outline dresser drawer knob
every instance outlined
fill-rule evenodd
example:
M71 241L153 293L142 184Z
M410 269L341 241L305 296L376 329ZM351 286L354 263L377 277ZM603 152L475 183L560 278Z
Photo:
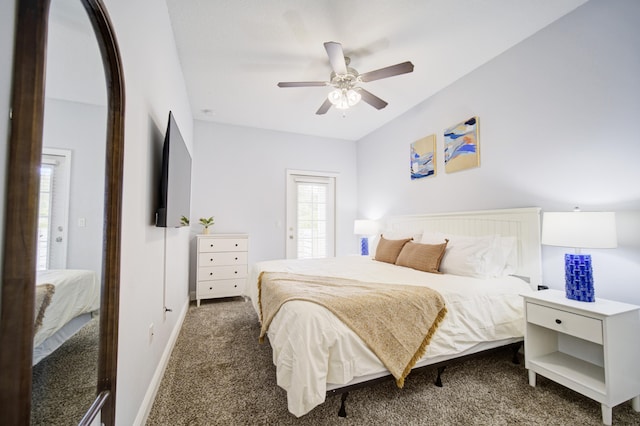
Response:
M239 271L234 271L235 274L239 273L237 272Z
M238 244L236 242L235 247L238 247Z
M213 244L210 244L210 247L213 247Z
M210 261L213 262L213 258L211 258Z
M236 256L235 258L236 262L238 259Z
M212 276L213 274L211 271L209 275Z
M555 319L556 324L560 324L563 322L559 319Z
M212 287L209 287L210 290L212 290Z
M238 285L234 285L234 288L238 287L236 286Z

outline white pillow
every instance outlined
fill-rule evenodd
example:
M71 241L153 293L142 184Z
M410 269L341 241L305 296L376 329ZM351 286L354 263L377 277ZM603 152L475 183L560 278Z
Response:
M515 247L515 239L504 241L499 235L473 236L467 236L451 235L438 232L425 233L420 242L424 244L433 244L442 243L445 238L449 240L444 256L440 265L440 271L451 274L481 278L501 276L505 274L507 261L511 254L509 247Z
M504 261L504 266L501 272L496 276L503 276L512 274L516 273L518 260L517 243L517 238L513 236L509 236L505 237L500 237L502 245L502 253Z

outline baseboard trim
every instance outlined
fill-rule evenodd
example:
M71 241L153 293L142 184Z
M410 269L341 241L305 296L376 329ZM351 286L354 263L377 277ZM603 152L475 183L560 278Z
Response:
M174 348L185 318L189 305L189 300L187 300L182 309L177 323L172 332L162 356L150 383L133 424L136 425L145 425L154 402L171 355Z

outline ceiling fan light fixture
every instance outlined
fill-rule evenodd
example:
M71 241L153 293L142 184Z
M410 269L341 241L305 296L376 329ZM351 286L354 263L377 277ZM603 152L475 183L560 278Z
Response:
M351 89L349 89L346 94L347 100L349 106L353 106L357 104L361 99L361 97L360 93L355 90Z
M350 58L344 55L344 51L340 43L331 41L323 43L331 66L331 70L329 81L278 82L277 86L282 88L293 87L307 87L330 86L334 89L328 94L327 98L316 112L317 115L323 115L333 106L338 109L345 110L359 103L362 100L379 111L389 104L360 86L360 84L413 72L415 66L409 61L360 74L356 69L349 67L351 62Z
M336 89L330 92L327 97L332 104L338 109L347 109L357 104L361 99L361 95L356 91L352 89L346 89Z
M329 93L327 97L332 104L334 105L338 105L342 102L343 98L341 89L335 89Z

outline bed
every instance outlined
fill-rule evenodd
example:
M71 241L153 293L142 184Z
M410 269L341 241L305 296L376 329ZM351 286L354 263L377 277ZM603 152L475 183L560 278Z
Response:
M78 331L98 313L100 302L100 286L96 274L89 270L45 270L37 272L36 284L35 325L33 360L31 364L35 365L54 351Z
M374 259L366 256L353 256L306 260L278 260L258 262L252 268L247 292L260 319L262 294L258 284L261 279L283 273L297 276L326 277L328 281L338 279L384 285L425 286L437 291L444 301L447 313L436 328L423 354L411 367L416 368L434 365L487 350L521 342L524 334L524 321L522 295L536 290L541 281L539 208L515 209L393 217L387 220L382 234L389 242L410 238L425 245L450 240L441 264L444 274L431 273ZM390 372L366 344L330 310L318 304L304 300L292 300L284 303L270 321L266 334L272 348L278 385L287 391L288 410L299 418L324 401L328 392L343 392L355 386L389 376ZM473 250L472 260L456 263L465 251ZM504 266L498 271L494 262L500 255ZM487 259L494 255L494 261L481 265L479 259Z

